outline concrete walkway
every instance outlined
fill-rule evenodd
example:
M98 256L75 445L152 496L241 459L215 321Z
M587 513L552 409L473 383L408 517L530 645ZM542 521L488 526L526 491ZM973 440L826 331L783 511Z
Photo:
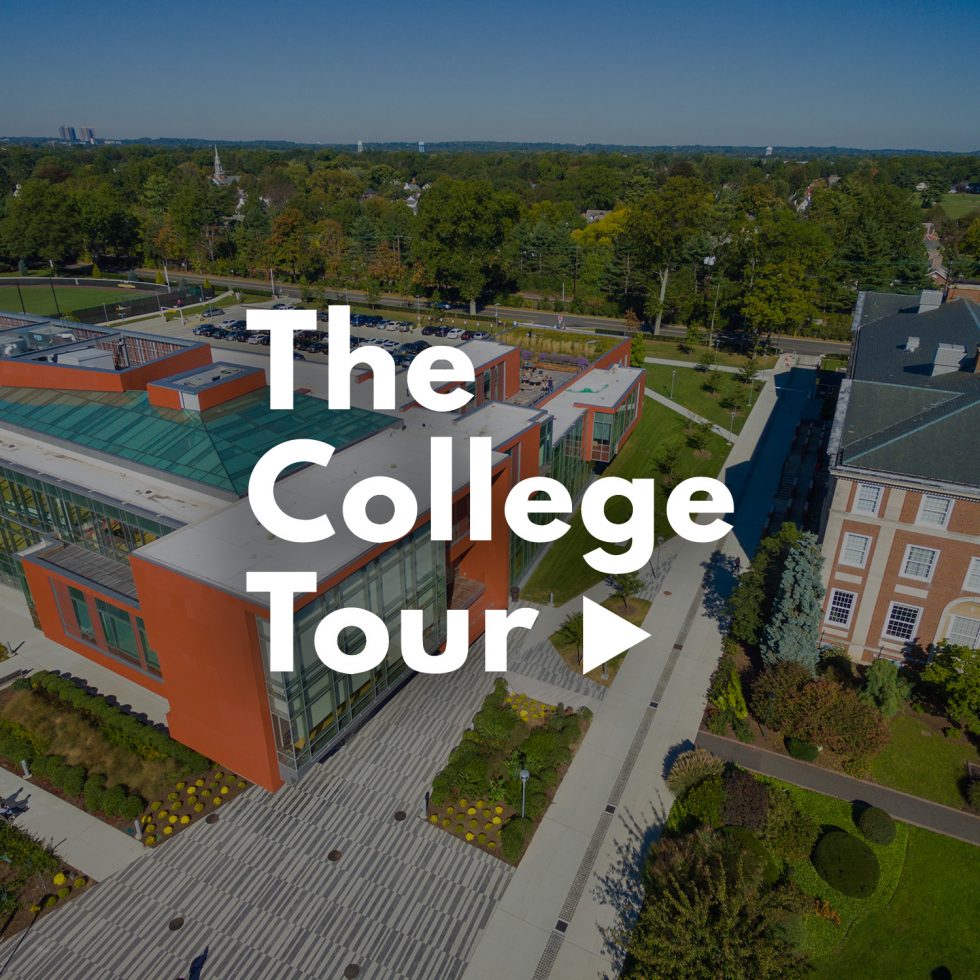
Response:
M670 367L692 369L698 369L702 366L697 362L686 361L652 357L645 357L645 363L655 364ZM736 374L740 372L742 368L730 365L712 364L711 369L719 372ZM770 368L765 371L761 370L757 373L761 376L766 373L772 373Z
M144 855L147 850L132 837L24 779L0 767L0 798L11 804L27 804L27 808L14 819L16 825L51 845L66 862L98 881L102 881Z
M677 413L697 423L710 425L713 432L733 444L737 437L733 432L718 425L688 409L679 403L673 401L650 388L645 388L646 396Z
M810 790L850 802L860 801L880 807L897 819L937 833L980 846L980 816L959 810L874 783L856 778L731 739L700 731L695 743L716 755L749 770L776 778Z
M155 723L165 723L169 705L163 696L139 685L63 646L52 641L34 627L22 591L5 585L0 585L0 641L16 653L0 664L0 677L11 675L16 671L55 670L68 673L85 681L104 695L116 697L121 704L128 704L135 712L144 714Z
M781 387L768 380L720 475L736 499L735 529L720 546L680 543L643 625L652 637L631 651L604 696L589 731L473 955L465 980L494 980L502 976L546 980L550 977L583 978L617 976L622 962L609 938L610 931L632 922L642 895L640 876L643 854L657 835L673 800L663 779L665 764L678 752L691 747L700 725L708 682L720 653L721 634L714 614L726 567L732 575L736 564L754 551L811 381L808 371L780 375Z

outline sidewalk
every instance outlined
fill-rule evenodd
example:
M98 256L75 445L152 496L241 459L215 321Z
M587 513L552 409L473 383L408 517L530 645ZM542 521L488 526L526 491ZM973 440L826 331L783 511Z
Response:
M648 363L677 368L696 369L700 369L700 364L697 362L651 357L647 357L643 360ZM738 374L742 369L739 367L728 365L711 364L711 370L726 373ZM756 373L761 377L770 374L772 369L761 369Z
M773 777L816 792L850 802L859 800L884 809L894 818L934 832L980 846L980 816L959 810L874 783L852 777L728 738L699 731L695 744L722 758L752 771Z
M621 963L607 939L608 931L631 921L641 892L641 859L673 802L663 778L665 760L674 752L691 746L700 725L706 688L720 652L719 624L705 611L702 589L706 565L719 550L734 562L754 550L802 405L809 378L791 377L782 390L768 380L721 473L736 499L735 530L720 547L682 542L643 625L652 637L631 651L608 689L587 735L470 961L465 980L494 980L498 977L603 977L617 975Z
M136 712L145 714L154 722L165 723L169 705L165 698L52 641L34 627L22 591L0 584L0 641L16 653L0 664L0 676L7 676L19 670L33 671L42 669L66 672L83 679L102 694L115 696L120 703L130 705Z
M132 837L24 779L0 767L0 797L9 802L28 803L28 808L14 819L16 825L51 845L65 861L100 882L145 854L145 848Z
M660 404L669 408L675 412L700 424L709 424L713 432L725 439L730 443L734 443L738 437L732 432L720 426L697 414L678 403L660 394L649 388L645 388L645 395Z

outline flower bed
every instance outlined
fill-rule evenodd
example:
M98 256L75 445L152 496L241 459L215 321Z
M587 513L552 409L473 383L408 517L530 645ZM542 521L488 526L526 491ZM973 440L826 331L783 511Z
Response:
M0 937L6 938L30 926L38 916L47 914L83 892L91 885L90 879L62 861L52 848L15 824L0 820L0 854L4 859L0 864Z
M233 773L217 768L193 780L179 780L163 799L152 801L140 820L143 835L142 842L147 847L157 846L176 834L220 809L251 785L248 781Z
M552 706L507 689L506 683L499 678L459 745L453 750L444 769L434 778L427 814L430 823L514 864L519 861L551 801L588 726L591 713L588 709L574 710L561 705ZM519 773L524 768L531 774L523 788ZM521 818L522 793L525 817Z

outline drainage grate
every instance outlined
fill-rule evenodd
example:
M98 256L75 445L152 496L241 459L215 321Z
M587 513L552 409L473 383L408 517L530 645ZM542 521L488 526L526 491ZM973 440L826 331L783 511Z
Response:
M563 919L559 919L556 924L555 929L558 933L564 934L567 930L569 923Z
M615 813L616 809L616 804L607 804L605 808L605 813L606 813L611 815Z
M658 710L660 703L658 700L651 700L649 703L649 707L654 710Z

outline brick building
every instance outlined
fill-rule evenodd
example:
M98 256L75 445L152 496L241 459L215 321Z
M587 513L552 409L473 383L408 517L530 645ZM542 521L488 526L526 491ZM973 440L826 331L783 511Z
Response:
M829 446L831 481L824 521L823 546L826 594L823 625L824 642L845 646L853 659L866 662L876 658L922 660L932 645L945 639L972 647L980 647L980 455L976 440L980 427L980 307L964 298L941 304L941 295L926 291L919 297L893 294L861 293L853 316L854 343L847 378L843 381Z

